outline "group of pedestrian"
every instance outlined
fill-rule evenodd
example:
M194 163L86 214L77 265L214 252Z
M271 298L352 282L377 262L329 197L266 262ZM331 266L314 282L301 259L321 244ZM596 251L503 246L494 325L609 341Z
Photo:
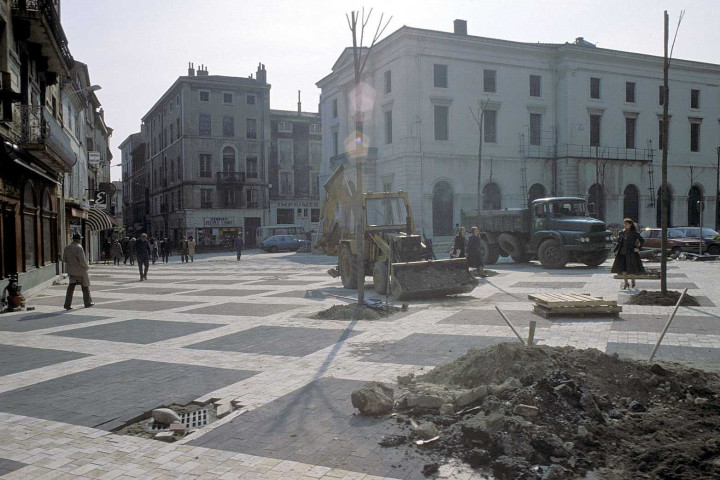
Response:
M481 246L478 227L472 226L470 236L466 241L466 228L463 226L459 226L453 243L453 247L450 253L451 258L467 258L468 267L475 268L478 272L485 267L482 259L483 255Z
M179 242L178 246L181 262L185 263L194 262L194 258L196 250L196 243L191 235L186 238L182 236Z

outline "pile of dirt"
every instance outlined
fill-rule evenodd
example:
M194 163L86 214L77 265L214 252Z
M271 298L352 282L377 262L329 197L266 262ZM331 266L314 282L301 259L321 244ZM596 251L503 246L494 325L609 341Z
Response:
M644 305L667 306L672 306L676 305L681 295L681 292L673 291L668 291L664 293L660 291L650 291L642 290L637 294L630 297L626 303L632 305ZM680 306L700 306L699 301L694 297L686 293Z
M310 318L324 320L380 320L404 310L400 307L390 306L386 309L373 308L356 304L348 305L334 305L328 309L321 311L316 314L309 317Z
M492 277L498 275L498 272L493 270L485 269L479 269L481 270L472 272L475 277L484 278L488 277Z
M609 355L593 349L579 350L569 347L525 347L516 343L505 343L482 350L472 350L459 359L439 367L420 377L399 377L394 414L399 434L379 442L387 448L412 448L424 452L429 464L459 459L499 479L561 479L578 478L591 471L604 478L720 478L720 376L675 365L646 364ZM420 446L412 441L433 434L439 437Z

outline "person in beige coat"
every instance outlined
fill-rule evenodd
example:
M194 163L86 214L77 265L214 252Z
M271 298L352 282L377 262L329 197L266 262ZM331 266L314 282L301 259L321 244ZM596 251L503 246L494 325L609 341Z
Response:
M82 289L84 305L87 309L94 305L90 292L90 284L88 272L89 266L86 260L84 249L80 243L82 238L79 233L75 233L72 238L73 242L66 246L63 252L62 259L65 262L69 280L64 306L66 310L72 309L72 300L75 287L78 283Z
M189 236L187 242L187 252L190 259L190 261L194 262L194 256L196 252L196 242L194 241L192 236Z

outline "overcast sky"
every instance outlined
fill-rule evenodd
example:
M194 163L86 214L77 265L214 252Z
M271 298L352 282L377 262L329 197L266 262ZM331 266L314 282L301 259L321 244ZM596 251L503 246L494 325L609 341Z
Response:
M271 108L296 110L297 90L302 90L303 111L316 111L320 92L314 84L327 74L342 50L351 40L344 14L354 9L374 7L373 20L377 21L381 13L394 16L384 36L404 25L452 32L452 21L458 18L468 20L468 34L518 41L563 43L581 36L600 47L662 56L663 10L668 10L673 32L680 10L686 9L673 57L720 64L720 11L718 0L571 0L444 0L440 1L412 0L359 1L325 0L62 0L62 21L73 57L88 64L91 82L103 87L96 93L106 112L106 121L114 130L112 139L113 165L119 164L121 156L117 147L128 135L139 131L140 119L180 75L186 75L188 62L207 65L210 75L246 76L255 72L258 62L265 63L271 88ZM114 181L120 178L120 169L112 169Z

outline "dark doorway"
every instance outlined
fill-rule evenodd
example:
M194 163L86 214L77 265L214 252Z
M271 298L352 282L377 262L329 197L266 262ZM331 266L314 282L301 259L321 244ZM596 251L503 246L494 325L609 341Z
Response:
M501 209L501 192L499 187L495 182L491 182L486 184L482 191L483 197L483 203L482 210L497 210Z
M662 210L662 187L660 187L657 192L656 213L656 217L657 227L660 228L661 226ZM672 217L673 219L673 212L672 208L673 204L673 199L672 188L668 187L667 195L668 207L668 227L673 226Z
M16 247L17 235L15 226L16 222L15 212L3 210L2 215L2 232L3 236L2 253L2 279L10 275L17 272L17 252Z
M258 217L245 217L244 220L244 241L245 247L255 247L257 242L256 237L256 232L257 228L261 226L261 219Z
M690 189L688 194L687 217L689 226L700 226L700 212L698 209L697 202L703 201L703 194L701 189L697 185L693 185Z
M624 190L623 207L623 218L631 218L634 222L639 223L639 189L634 185L629 183Z
M605 221L605 205L604 190L602 185L596 183L591 186L589 190L589 197L588 199L589 207L592 206L594 214L592 216L601 220Z
M546 191L545 187L541 184L536 183L531 186L528 192L528 206L535 200L541 198L546 198Z
M453 223L453 193L452 188L446 181L441 181L436 184L433 190L432 210L433 222L433 236L443 236L452 235L453 231L452 227Z

